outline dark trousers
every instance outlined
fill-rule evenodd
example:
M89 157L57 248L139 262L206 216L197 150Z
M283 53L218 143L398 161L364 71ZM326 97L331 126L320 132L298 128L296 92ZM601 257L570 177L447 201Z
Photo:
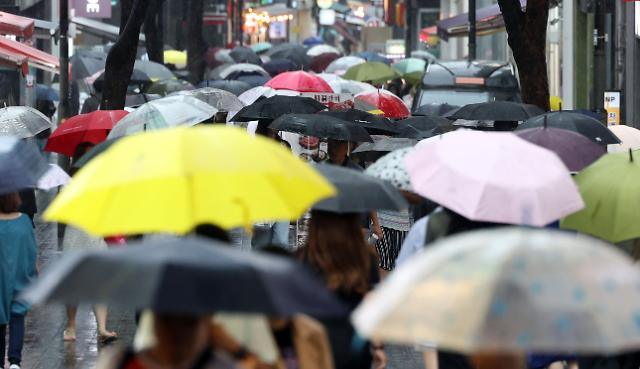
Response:
M9 339L8 356L10 364L15 364L20 365L21 361L25 327L25 317L26 316L12 313L10 317L9 328ZM6 332L7 324L3 325L0 325L0 365L4 365L5 360L6 340Z

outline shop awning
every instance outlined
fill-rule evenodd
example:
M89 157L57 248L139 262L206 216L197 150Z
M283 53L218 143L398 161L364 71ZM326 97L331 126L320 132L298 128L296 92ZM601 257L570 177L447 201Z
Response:
M476 14L477 35L484 35L498 32L503 30L504 23L498 3L490 6L477 9ZM438 35L445 41L452 37L463 37L468 35L469 24L468 19L468 13L463 13L452 17L444 19L437 22ZM523 11L526 7L527 0L520 0Z
M21 69L22 73L25 74L28 72L28 59L26 56L3 49L0 49L0 65L13 68L17 67Z
M0 34L5 35L10 35L20 37L25 39L29 39L33 36L34 30L34 21L33 19L20 16L9 13L4 12L0 12Z
M0 37L0 53L18 55L27 58L28 63L36 68L57 73L59 72L59 59L54 56L42 51L25 44L5 38Z
M81 31L101 37L104 37L112 41L116 41L119 35L119 27L115 26L102 22L91 19L80 17L72 17L71 22L75 24L77 28ZM139 37L139 42L144 44L145 40L145 36L141 33Z

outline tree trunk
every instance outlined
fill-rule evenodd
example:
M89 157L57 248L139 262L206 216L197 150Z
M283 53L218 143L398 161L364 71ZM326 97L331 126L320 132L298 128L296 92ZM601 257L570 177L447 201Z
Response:
M152 61L163 64L164 62L164 40L162 20L163 14L163 6L164 0L149 0L149 6L144 23L144 30L146 41L146 49L150 61Z
M133 71L139 40L139 36L142 24L144 20L149 0L135 0L130 8L131 10L127 19L126 24L122 25L119 37L109 52L106 62L103 93L101 105L101 110L116 110L124 108L127 89ZM125 4L129 1L122 1L122 8L124 14ZM122 19L126 19L123 13Z
M189 6L187 12L187 22L188 26L187 35L187 50L188 60L187 67L189 71L189 81L195 85L203 80L206 65L204 57L206 50L206 43L202 34L204 5L203 0L189 0Z
M497 0L503 16L508 36L508 42L513 54L519 73L523 102L536 105L546 111L549 111L549 86L546 57L546 35L549 7L549 0L527 0L526 12L522 11L519 0Z

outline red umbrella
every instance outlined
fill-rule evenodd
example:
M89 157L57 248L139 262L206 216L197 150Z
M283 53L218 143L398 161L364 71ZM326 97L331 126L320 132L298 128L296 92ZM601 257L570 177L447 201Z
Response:
M388 91L379 89L379 90L371 92L364 92L357 94L354 98L355 108L368 111L377 109L383 112L385 117L393 119L403 119L409 117L411 114L408 108L403 101L399 97Z
M59 127L55 130L49 138L45 147L45 151L60 153L69 157L73 156L78 146L82 143L87 142L95 145L105 140L109 132L118 121L129 113L123 110L99 110L90 113L78 115L68 119L61 123Z
M310 64L310 69L316 73L320 73L325 71L329 64L340 57L340 55L333 53L323 53L312 58Z
M285 72L278 75L266 83L265 86L270 87L277 90L281 89L286 90L291 90L301 92L313 92L332 93L334 92L330 86L321 78L313 74L302 71L296 71L292 72Z

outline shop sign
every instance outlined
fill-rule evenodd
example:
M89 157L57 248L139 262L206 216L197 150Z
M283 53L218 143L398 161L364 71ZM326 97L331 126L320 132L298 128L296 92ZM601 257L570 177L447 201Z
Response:
M621 97L621 91L604 91L604 107L607 112L607 125L620 125Z
M111 18L112 14L111 10L112 10L111 0L73 0L73 4L76 17L95 18Z

